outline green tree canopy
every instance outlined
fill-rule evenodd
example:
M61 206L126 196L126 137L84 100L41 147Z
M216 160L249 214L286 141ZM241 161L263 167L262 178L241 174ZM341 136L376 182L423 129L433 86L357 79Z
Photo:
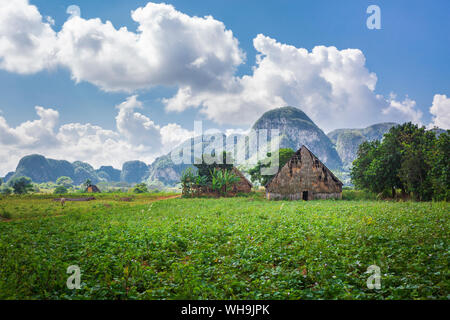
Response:
M11 179L8 183L9 186L13 189L15 194L25 194L33 190L32 180L28 177L27 177L21 176L23 177L18 177Z
M54 194L65 194L69 191L68 190L65 186L61 185L57 186L54 190Z
M68 188L72 187L73 184L73 180L69 177L65 176L61 176L56 180L56 184L60 186L65 186L63 187Z
M434 132L410 123L406 123L392 128L384 136L382 142L364 142L360 146L351 171L352 181L356 187L378 193L390 192L394 198L398 190L412 195L417 200L443 199L448 198L449 146L448 133L442 133L438 140Z
M268 181L270 181L275 174L271 175L262 175L261 172L262 168L267 168L271 166L271 153L267 153L267 158L261 161L258 161L257 165L249 170L248 172L253 183L258 182L263 186L266 185ZM279 169L281 169L292 157L295 153L295 151L289 148L282 148L278 150L279 154Z
M140 184L136 184L133 190L134 193L148 193L148 188L146 184L144 183L138 183Z

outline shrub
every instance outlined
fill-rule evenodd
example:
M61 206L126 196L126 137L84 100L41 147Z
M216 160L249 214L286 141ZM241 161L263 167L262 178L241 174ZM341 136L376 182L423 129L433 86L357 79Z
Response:
M136 193L148 193L148 189L146 184L145 183L141 183L139 184L138 184L134 187L133 192Z
M13 191L12 189L6 186L2 186L4 187L0 188L0 194L4 195L8 196L6 195L11 195Z
M26 194L29 192L33 190L32 180L28 177L21 176L23 177L18 177L13 179L8 182L8 185L13 188L15 194Z
M62 185L57 187L54 190L54 194L65 194L69 191L68 190L64 185L63 187Z

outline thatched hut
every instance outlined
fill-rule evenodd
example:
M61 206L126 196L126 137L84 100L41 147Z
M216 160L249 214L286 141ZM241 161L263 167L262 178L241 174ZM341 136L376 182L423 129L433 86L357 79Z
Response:
M331 198L342 199L342 187L343 183L309 150L303 145L266 185L266 195L267 199L276 200L300 200L327 199Z
M233 187L232 191L234 192L232 193L247 193L251 192L252 187L252 183L235 167L233 167L232 172L235 175L240 179Z
M100 189L96 186L94 185L90 185L86 188L85 193L101 193Z

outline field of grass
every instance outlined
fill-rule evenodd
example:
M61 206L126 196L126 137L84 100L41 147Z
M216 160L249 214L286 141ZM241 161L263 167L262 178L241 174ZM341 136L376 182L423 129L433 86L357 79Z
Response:
M0 221L0 299L449 299L449 203L426 203L371 201L285 201L269 202L256 195L250 197L215 199L169 199L153 202L159 195L140 195L132 202L121 202L113 195L100 195L96 201L66 203L65 207L51 201L49 195L0 198L0 214L7 212L8 219ZM381 290L369 290L365 284L369 275L365 273L369 265L378 265L381 270ZM66 287L67 269L71 264L81 267L81 289L70 290Z

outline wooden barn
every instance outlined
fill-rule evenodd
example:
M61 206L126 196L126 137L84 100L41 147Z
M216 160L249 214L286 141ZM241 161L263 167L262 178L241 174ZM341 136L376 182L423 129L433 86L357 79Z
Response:
M301 200L328 199L333 198L338 199L342 199L342 189L343 183L308 149L303 145L293 156L278 172L266 185L266 197L270 200Z
M234 174L240 178L239 182L236 183L233 187L233 193L247 193L251 192L252 187L252 183L235 167L233 167L232 172Z
M86 188L85 193L101 193L100 189L96 186L94 185L90 185Z

